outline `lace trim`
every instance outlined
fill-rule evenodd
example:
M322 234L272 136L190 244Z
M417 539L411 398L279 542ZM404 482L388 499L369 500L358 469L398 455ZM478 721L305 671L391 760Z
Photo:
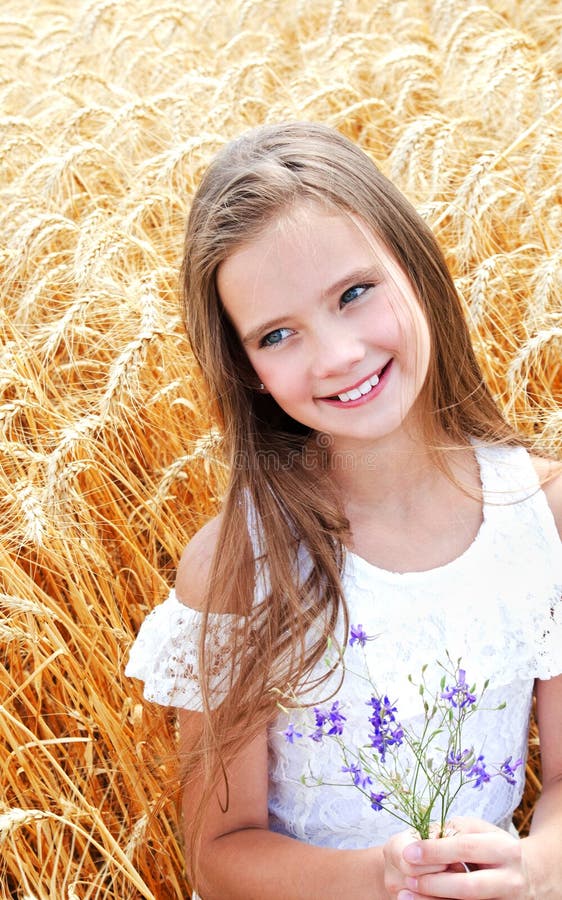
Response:
M147 616L132 647L125 671L126 675L144 681L144 695L147 700L163 705L200 711L202 707L200 678L198 668L199 644L203 617L201 613L179 602L173 589L168 598ZM229 669L229 645L238 617L228 614L209 614L206 640L206 649L210 670L210 690L213 706L219 705L226 695Z

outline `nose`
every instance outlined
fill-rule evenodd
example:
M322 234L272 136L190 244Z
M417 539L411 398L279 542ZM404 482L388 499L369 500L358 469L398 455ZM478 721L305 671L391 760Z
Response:
M339 322L329 325L324 325L315 331L314 350L313 375L319 380L341 375L346 375L353 371L354 367L363 360L365 353L364 343L359 335Z

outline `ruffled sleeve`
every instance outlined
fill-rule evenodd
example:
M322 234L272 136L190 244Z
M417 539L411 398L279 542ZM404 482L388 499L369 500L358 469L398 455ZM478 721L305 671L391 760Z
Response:
M203 617L201 613L179 602L173 589L166 600L155 608L142 623L138 636L131 648L125 675L144 681L144 699L166 706L198 711L202 709L200 678L198 667L198 651ZM209 614L206 643L210 672L210 690L213 706L219 705L226 695L229 670L228 661L230 637L238 617L228 614Z

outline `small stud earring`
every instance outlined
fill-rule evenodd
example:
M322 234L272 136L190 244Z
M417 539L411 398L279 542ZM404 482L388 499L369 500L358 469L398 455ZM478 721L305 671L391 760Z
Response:
M264 383L260 382L260 389L261 391L265 390L265 386Z

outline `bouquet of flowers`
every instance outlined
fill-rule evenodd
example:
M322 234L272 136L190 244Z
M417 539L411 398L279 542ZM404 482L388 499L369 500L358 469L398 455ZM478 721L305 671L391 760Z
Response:
M479 689L469 684L460 658L454 663L448 655L445 663L437 663L443 671L439 686L429 688L425 679L427 666L423 667L419 683L409 680L417 688L423 710L422 724L418 734L400 722L397 704L370 682L370 696L366 699L365 726L365 743L359 746L346 744L346 710L338 700L325 707L313 707L310 726L292 721L283 733L288 743L309 739L318 744L334 741L340 749L341 770L330 777L342 777L340 784L349 783L365 797L374 812L384 809L425 838L445 836L449 811L458 793L467 786L481 790L493 777L500 777L515 785L515 772L523 763L522 758L512 762L512 756L497 764L488 764L480 750L463 744L463 729L467 721L481 708L488 681ZM361 625L351 626L349 644L364 647L369 638ZM303 784L322 783L311 773L302 775ZM407 745L411 752L405 756L398 748ZM503 709L504 704L492 709Z

